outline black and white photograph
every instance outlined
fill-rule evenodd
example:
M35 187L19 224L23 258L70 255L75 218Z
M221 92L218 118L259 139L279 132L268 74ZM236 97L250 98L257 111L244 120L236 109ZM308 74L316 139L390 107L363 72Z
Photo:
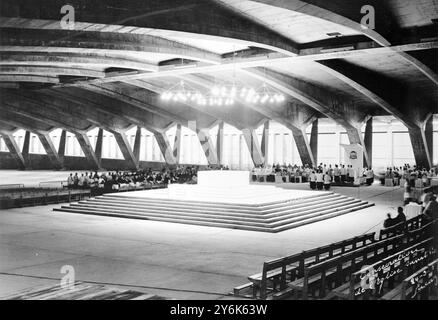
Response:
M438 300L438 0L0 0L0 300L136 300L150 307L160 306L156 319L277 319L278 308L322 300L345 302L355 299L363 307L375 301Z

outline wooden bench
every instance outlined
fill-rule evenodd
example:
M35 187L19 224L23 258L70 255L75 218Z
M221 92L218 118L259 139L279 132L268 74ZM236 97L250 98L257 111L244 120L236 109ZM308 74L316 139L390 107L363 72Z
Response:
M411 231L420 228L424 222L424 220L422 216L418 216L408 220L405 222L401 222L395 225L388 228L382 229L379 234L379 240L381 240L389 238L407 231Z
M407 231L407 233L406 234L410 243L417 242L430 237L435 237L435 243L437 244L436 242L438 238L435 233L437 226L438 220L434 220L427 223L425 222L422 223L426 223L421 227L411 231Z
M384 240L402 233L405 232L406 228L406 226L405 222L401 222L393 226L380 230L379 236L379 240Z
M341 262L345 266L334 275L337 287L332 294L336 297L336 290L340 292L339 296L346 299L346 295L342 293L349 290L349 283L343 284L338 280L344 273L347 280L350 274L348 272L352 273L354 269L348 269L349 264L358 265L361 259L365 262L369 263L374 262L372 253L373 247L368 248L371 253L366 256L359 254L362 251L357 251L349 256L348 253L369 245L375 243L375 234L371 233L357 237L302 252L294 255L265 262L263 266L263 271L248 277L251 282L235 288L233 293L237 296L265 299L270 295L274 298L279 298L294 291L297 292L307 291L304 287L306 283L308 287L313 287L307 284L318 284L318 272L321 277L327 277L324 272L328 273L330 264L322 264L324 261L341 256L344 256L334 264ZM404 245L408 245L426 238L432 234L435 222L426 224L419 228L424 222L420 216L407 221L405 226L402 227L403 232L387 232L388 236L378 242L391 239L388 243L394 244L394 249ZM385 252L385 249L381 249L373 256L378 257L380 253ZM304 280L306 267L308 267L307 281ZM245 291L250 292L246 295L241 294ZM314 264L315 269L308 269ZM323 286L321 291L325 290L325 286ZM295 280L295 284L287 285L294 282ZM384 246L386 242L380 244ZM358 254L358 258L353 255ZM318 266L322 268L318 271ZM316 271L316 275L311 274ZM367 252L365 249L362 253ZM386 250L386 254L390 253Z
M383 240L382 241L388 240L399 241L402 245L406 247L419 242L430 237L432 233L433 227L433 223L428 223L430 224L425 225L417 230L409 231L403 234L398 235L394 237ZM333 298L348 299L349 297L350 283L345 283L332 290L327 297L327 299Z
M319 262L356 249L374 242L375 240L375 233L369 233L349 239L341 241L324 246L305 251L289 256L268 261L264 263L262 272L248 277L251 282L242 286L234 288L234 294L238 296L245 290L252 289L251 297L254 298L266 299L269 292L282 290L286 287L287 283L292 281L304 275L304 267L310 264Z
M360 270L352 274L349 282L331 292L330 297L335 296L339 298L351 300L362 299L377 299L384 296L385 283L387 287L392 287L394 283L399 278L403 279L406 272L413 268L423 265L436 257L436 252L433 246L433 236L413 245L407 247L368 266L365 266Z
M414 217L408 220L407 219L406 226L407 226L406 229L410 231L416 229L420 228L424 222L423 216L419 215L419 216Z
M438 286L438 259L430 263L407 278L398 286L386 294L381 298L384 300L415 300L420 299L424 300L429 298L431 290L435 290Z
M364 265L372 263L396 251L401 247L406 246L404 239L407 239L403 234L398 236L373 243L342 254L318 263L307 266L305 268L304 276L289 284L288 286L294 293L297 299L300 295L303 300L308 299L309 293L314 297L316 292L318 292L318 297L323 299L326 295L326 290L339 286L343 283L348 280L351 274Z

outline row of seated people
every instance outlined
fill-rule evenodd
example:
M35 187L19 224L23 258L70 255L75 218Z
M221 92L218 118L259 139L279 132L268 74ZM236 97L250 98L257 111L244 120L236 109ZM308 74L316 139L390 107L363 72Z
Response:
M436 168L427 169L418 167L415 165L406 164L402 167L388 167L385 172L382 172L380 176L380 181L382 185L391 186L396 185L400 185L403 187L406 182L413 188L415 187L419 188L431 186L434 179L438 177Z
M284 177L289 177L289 181L294 182L300 181L301 183L310 182L312 189L321 189L324 187L329 188L332 183L340 184L345 183L352 183L355 181L355 177L362 177L366 179L366 184L371 185L374 181L374 173L372 169L365 167L359 173L353 166L341 164L331 165L320 163L320 165L314 167L307 164L303 166L293 165L287 165L274 164L265 168L263 165L253 168L252 173L255 176L265 176L274 175Z
M173 183L180 183L195 184L197 181L197 177L198 167L178 167L174 169L164 168L160 171L154 171L150 168L148 169L135 171L124 171L84 173L80 174L76 173L75 174L71 173L67 179L67 186L71 189L84 189L88 188L111 189L116 190L125 185L136 187L148 185L157 185L161 184L165 185Z

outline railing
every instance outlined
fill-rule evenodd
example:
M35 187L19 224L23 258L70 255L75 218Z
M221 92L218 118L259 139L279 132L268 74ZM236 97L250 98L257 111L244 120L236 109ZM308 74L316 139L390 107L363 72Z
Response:
M52 187L59 188L63 188L68 186L67 181L48 181L44 182L40 182L39 184L39 187L43 188Z
M9 189L19 189L24 188L24 184L1 184L0 186L0 190Z
M168 184L153 184L131 185L126 184L118 185L117 189L113 188L113 185L102 188L94 187L78 188L72 189L68 188L67 181L48 181L39 183L39 187L33 187L25 188L23 184L17 184L1 185L0 200L0 208L2 209L29 206L45 205L49 204L66 202L79 201L88 197L88 198L110 193L147 190L155 189L166 188Z
M3 195L0 199L0 208L3 209L20 207L31 206L45 205L66 202L79 201L87 197L91 197L91 189L71 190L56 188L24 188L19 191L17 190Z

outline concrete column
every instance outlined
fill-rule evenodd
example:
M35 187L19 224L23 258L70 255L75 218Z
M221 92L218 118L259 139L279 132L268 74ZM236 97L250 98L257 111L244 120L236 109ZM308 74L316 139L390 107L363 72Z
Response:
M335 126L335 138L337 142L336 147L335 145L336 149L338 158L337 161L339 163L341 163L342 156L341 154L343 151L341 147L341 128L337 123ZM345 162L345 159L344 160Z
M218 163L222 165L223 163L223 155L224 137L224 123L225 122L221 121L218 126L217 140L216 147Z
M58 155L60 159L60 160L64 165L64 160L66 145L66 130L62 130L62 131L59 142L58 151Z
M173 154L173 151L170 145L167 135L163 132L155 131L151 131L153 132L158 145L163 156L167 164L174 165L176 164L176 160Z
M312 124L310 142L310 147L313 157L315 166L318 162L318 126L319 122L317 118Z
M141 139L141 132L142 128L138 126L137 127L135 138L133 151L134 155L138 161L138 162L140 161L140 157Z
M394 162L394 144L393 129L391 124L389 124L388 127L387 136L388 134L389 147L390 155L389 160L390 158L390 164L388 165L392 167Z
M126 136L125 133L121 132L114 131L112 132L117 143L122 153L124 158L132 169L138 170L139 166L138 161L133 152Z
M13 157L16 161L20 169L25 169L26 167L26 163L24 158L12 134L7 132L0 132L0 134L2 137L9 151Z
M50 161L55 169L60 169L62 168L62 164L61 160L53 143L48 133L37 133L37 135L43 146Z
M208 162L211 165L216 165L220 164L218 162L217 153L210 135L207 130L208 129L197 129L196 132L202 148L204 152Z
M90 164L94 169L99 170L100 168L100 162L95 153L87 135L88 134L84 132L78 133L74 133L78 141L85 156L90 163Z
M174 157L177 164L181 163L180 162L180 160L182 141L182 128L181 124L177 124L176 129L174 141L173 152L173 157Z
M432 117L429 117L422 125L421 127L412 127L408 129L410 137L416 163L418 167L423 168L429 169L432 167L432 163L433 147L432 149L433 132Z
M261 151L261 150L256 133L254 129L243 129L242 132L249 150L252 160L255 166L263 165L264 161Z
M103 129L99 128L98 133L98 134L95 147L95 153L97 158L99 162L100 163L101 163L102 155L103 137Z
M26 163L27 169L29 169L30 161L29 157L30 141L30 136L31 134L28 130L27 132L26 130L23 144L22 153L23 157Z
M428 148L430 166L433 166L433 156L434 152L433 147L433 116L431 115L426 121L424 127L425 125L425 130L424 128L425 134L425 141Z
M305 128L304 127L300 130L292 130L293 137L303 165L307 164L310 165L316 165L316 164L311 148L311 146L308 140Z
M364 162L365 164L366 162L368 167L372 167L372 155L373 135L373 118L371 117L366 123L364 140L365 148L366 151L368 156L368 162L367 163L365 154L364 155Z
M268 158L269 151L269 147L270 127L270 122L269 120L264 123L264 125L262 138L261 145L261 149L262 155L264 158L264 163L266 167L269 163L269 156Z

